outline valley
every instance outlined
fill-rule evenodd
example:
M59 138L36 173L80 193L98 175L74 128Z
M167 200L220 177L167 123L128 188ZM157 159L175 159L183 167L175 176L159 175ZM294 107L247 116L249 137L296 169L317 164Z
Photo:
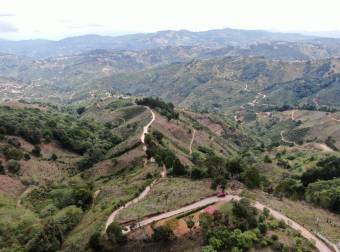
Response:
M229 251L339 251L340 243L340 102L340 44L339 40L292 34L224 29L204 32L170 31L114 37L89 36L71 38L59 41L22 41L15 43L0 40L0 251L52 252L57 251L201 251L206 252Z

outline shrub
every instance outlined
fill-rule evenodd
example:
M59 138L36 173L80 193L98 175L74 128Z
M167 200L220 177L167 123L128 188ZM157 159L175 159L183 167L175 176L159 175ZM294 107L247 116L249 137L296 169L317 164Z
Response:
M106 231L108 237L110 241L114 244L122 244L126 242L126 236L122 233L122 229L120 225L118 223L114 222L112 222L108 227Z
M258 227L262 235L265 235L267 232L267 225L266 224L261 222L262 223L259 223Z
M82 216L83 212L81 209L75 206L69 206L65 208L64 208L56 214L53 217L54 220L56 224L58 224L60 229L63 234L65 234L74 228L79 222Z
M175 237L171 229L168 225L164 225L166 226L162 226L154 228L153 229L154 234L153 232L152 238L153 240L158 242L159 241L170 241L174 239L175 239Z
M25 153L24 156L24 160L27 161L31 159L30 155L27 153Z
M95 251L100 251L104 248L103 247L101 243L101 236L100 232L95 232L95 233L91 235L89 242L89 247L93 249Z
M0 174L5 174L5 172L4 165L3 167L1 160L0 163Z
M57 251L60 249L62 242L62 238L63 236L58 225L52 220L48 220L47 223L45 223L43 228L41 232L39 233L27 243L26 247L28 252L48 252Z
M79 115L83 114L86 110L86 108L82 106L82 107L77 108L77 112Z
M15 160L12 159L8 161L7 166L8 171L14 174L17 174L20 170L20 164Z
M242 174L242 179L245 184L250 188L256 188L260 186L261 181L261 177L258 170L254 167L248 167Z
M55 161L56 161L58 157L57 156L57 155L53 153L50 157L50 160Z
M39 157L41 156L41 148L39 146L35 145L31 152L34 156Z
M306 186L310 183L312 183L318 180L330 180L334 178L340 177L340 157L332 156L331 156L319 161L317 164L317 166L303 173L301 180L304 186Z
M168 120L174 119L178 119L179 117L179 113L175 111L174 106L172 103L167 103L161 100L160 98L147 97L145 98L135 100L136 104L141 105L147 106L151 108L155 108L159 113L167 117Z
M23 154L21 150L14 147L8 145L3 148L3 153L7 160L13 159L14 160L21 160L23 158Z
M21 145L20 141L16 138L8 138L7 141L8 143L16 148L20 148L21 146Z
M272 163L272 161L268 155L265 155L264 160L265 163Z
M45 217L51 216L55 214L56 213L58 209L57 208L54 204L49 204L43 208L40 212L40 216L44 218Z
M213 246L209 245L207 246L202 247L202 252L217 252L217 250L215 250Z

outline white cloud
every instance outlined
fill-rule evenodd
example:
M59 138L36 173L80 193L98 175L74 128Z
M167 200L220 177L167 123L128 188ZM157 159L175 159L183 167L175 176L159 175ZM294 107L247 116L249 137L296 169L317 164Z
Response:
M18 29L14 26L9 23L2 21L0 21L0 33L14 33L18 32Z
M138 32L149 32L168 29L178 29L203 30L226 27L252 29L266 29L286 31L291 30L323 31L340 29L340 16L338 12L340 5L339 0L201 0L66 0L0 0L0 19L19 29L19 34L16 38L31 37L43 37L54 38L85 33L106 33L133 31ZM2 16L1 13L13 15ZM88 24L97 24L92 26Z

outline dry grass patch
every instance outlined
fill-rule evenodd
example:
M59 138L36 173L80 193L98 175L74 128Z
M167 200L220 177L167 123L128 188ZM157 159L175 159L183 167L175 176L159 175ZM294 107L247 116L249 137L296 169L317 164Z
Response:
M150 215L169 211L184 206L213 194L214 192L210 187L210 182L206 180L207 181L194 181L184 178L167 178L162 180L156 185L151 190L149 194L140 202L125 209L117 215L117 220L121 222L131 220L140 219L146 216Z
M17 179L13 178L15 177L10 177L6 175L0 175L0 192L2 192L6 195L13 197L17 197L25 190L25 186Z

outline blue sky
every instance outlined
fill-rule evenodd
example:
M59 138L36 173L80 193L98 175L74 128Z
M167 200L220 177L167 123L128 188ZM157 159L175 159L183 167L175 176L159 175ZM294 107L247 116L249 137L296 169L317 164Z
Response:
M169 29L186 29L196 31L229 27L233 28L254 29L262 29L280 31L332 31L340 29L339 0L210 0L98 0L0 0L0 38L15 39L25 39L38 38L59 39L64 37L92 33L113 35L140 32L151 32Z

